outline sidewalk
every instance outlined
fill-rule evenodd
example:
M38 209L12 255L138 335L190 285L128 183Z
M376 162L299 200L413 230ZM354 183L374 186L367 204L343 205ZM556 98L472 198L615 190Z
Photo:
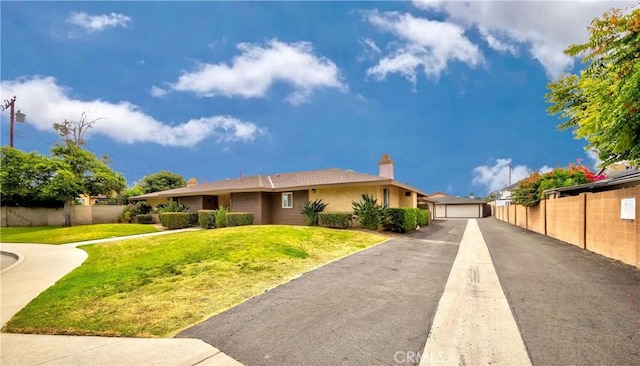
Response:
M0 364L5 365L203 365L242 365L235 360L205 342L195 339L150 339L134 338L61 336L0 333ZM1 320L3 326L21 309L42 292L84 262L88 254L75 246L142 237L172 234L180 231L165 231L163 232L97 240L61 245L27 244L0 244L0 251L13 253L19 257L18 261L1 272L0 279Z

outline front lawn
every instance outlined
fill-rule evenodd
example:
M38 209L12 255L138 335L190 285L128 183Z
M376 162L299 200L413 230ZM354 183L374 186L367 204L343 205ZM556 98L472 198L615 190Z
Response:
M52 244L60 244L116 237L139 234L150 233L160 231L152 225L132 224L96 224L94 225L86 225L67 227L52 226L42 227L6 227L0 229L0 242L9 243L29 243Z
M152 337L171 336L184 329L245 300L258 295L307 271L335 259L382 242L385 238L371 233L310 227L270 226L249 226L180 233L84 246L89 255L86 262L35 299L12 319L3 331L28 333Z

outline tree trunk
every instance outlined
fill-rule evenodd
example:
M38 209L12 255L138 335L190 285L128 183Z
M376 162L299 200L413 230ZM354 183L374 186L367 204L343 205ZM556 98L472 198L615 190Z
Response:
M66 227L70 227L71 225L71 216L70 209L71 211L72 200L68 200L64 202L63 217L63 226Z

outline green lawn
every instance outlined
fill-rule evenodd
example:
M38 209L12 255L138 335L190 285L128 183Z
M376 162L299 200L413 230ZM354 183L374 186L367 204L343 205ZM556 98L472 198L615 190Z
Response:
M29 333L151 337L175 335L179 331L312 269L335 259L382 242L386 238L371 233L321 228L267 225L207 230L82 246L90 254L86 262L35 299L12 319L3 331Z
M130 224L97 224L95 225L86 225L67 227L58 227L54 226L42 227L8 227L0 229L0 242L9 243L31 243L54 244L60 244L115 237L155 232L160 231L152 225Z

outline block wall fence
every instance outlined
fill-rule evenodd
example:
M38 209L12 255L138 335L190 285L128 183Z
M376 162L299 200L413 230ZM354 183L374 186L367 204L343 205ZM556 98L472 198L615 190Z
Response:
M42 226L58 226L63 224L63 208L35 208L13 207L3 206L0 210L0 227L15 226L19 227ZM85 206L77 205L71 207L71 225L81 225L107 223L114 223L119 214L123 211L126 206L120 205L105 205Z
M514 205L496 207L495 214L497 219L565 242L623 262L640 268L640 186L597 193L585 193L575 196L543 200L535 206L529 207ZM624 220L620 218L621 210L621 198L636 198L636 220Z

